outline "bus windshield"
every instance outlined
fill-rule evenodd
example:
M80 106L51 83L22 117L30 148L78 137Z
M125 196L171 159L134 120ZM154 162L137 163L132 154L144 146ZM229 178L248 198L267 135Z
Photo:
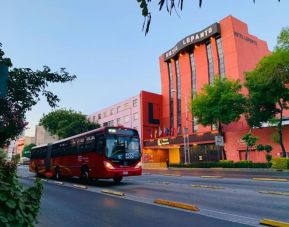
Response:
M106 137L106 147L105 154L107 158L118 160L131 160L140 159L141 156L140 151L140 143L139 138L135 137L121 136L113 135L109 135L111 136Z

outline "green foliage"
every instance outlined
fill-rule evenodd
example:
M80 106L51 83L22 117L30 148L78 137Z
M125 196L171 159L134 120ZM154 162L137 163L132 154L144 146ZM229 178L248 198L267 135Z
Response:
M23 157L31 158L30 157L32 147L36 146L36 144L32 143L31 144L25 145L23 149L22 156Z
M268 163L272 160L272 155L269 153L266 154L266 159Z
M258 144L256 148L257 151L263 151L264 149L264 145L260 144Z
M3 150L0 149L0 226L20 226L18 227L34 226L36 219L40 206L40 201L43 189L43 185L39 179L36 179L34 187L25 188L20 184L16 175L17 165L17 160L14 159L10 162L5 160L5 156Z
M264 150L268 153L270 153L272 150L272 146L270 145L264 145Z
M205 126L209 125L213 125L228 124L234 121L238 121L240 119L240 115L244 112L246 101L245 97L239 93L241 89L241 84L237 81L229 80L225 78L215 78L213 85L205 85L202 90L200 94L197 94L196 98L192 100L191 109L194 117L198 118L199 123ZM219 130L220 133L220 127Z
M289 159L287 158L273 158L272 161L272 168L275 169L288 169L289 167Z
M4 98L0 98L0 148L8 140L14 138L21 133L27 124L25 121L25 114L39 101L41 96L44 96L51 107L56 107L59 100L58 96L46 89L50 83L63 83L74 80L77 76L68 74L63 67L59 72L52 72L50 68L45 65L42 70L38 70L34 71L28 68L14 68L10 69L7 83L8 89L7 94ZM5 60L3 57L4 53L0 46L0 62ZM12 63L6 60L5 62L11 67Z
M82 113L71 110L60 109L49 113L49 114L43 116L40 120L40 124L48 131L52 134L55 135L59 136L61 138L65 138L84 132L94 129L98 128L101 126L99 124L95 123L89 122L86 118Z
M261 127L262 122L267 122L273 119L277 127L277 131L279 136L278 141L282 149L283 157L286 157L286 151L283 143L282 132L282 126L283 114L285 110L289 109L289 90L286 84L289 84L289 75L288 71L289 63L289 49L277 48L272 55L264 57L258 64L255 70L246 73L246 80L245 85L249 91L248 107L246 116L248 123L251 127Z
M254 146L259 138L254 136L253 136L251 132L250 132L246 134L242 137L243 142L244 140L246 144L248 147L250 147Z
M278 37L277 38L277 44L276 49L283 50L289 50L289 27L286 27L282 29Z
M160 11L165 7L168 13L171 15L172 11L175 11L178 15L178 9L182 10L183 8L183 4L184 0L178 0L177 2L174 0L158 0L158 4L159 8ZM145 19L143 26L143 31L145 27L145 36L148 32L150 27L151 17L151 13L149 9L149 3L153 0L136 0L140 5L141 10L143 15ZM201 7L203 2L203 0L198 0L198 6ZM252 1L255 3L255 0ZM279 2L281 1L279 0L278 0Z

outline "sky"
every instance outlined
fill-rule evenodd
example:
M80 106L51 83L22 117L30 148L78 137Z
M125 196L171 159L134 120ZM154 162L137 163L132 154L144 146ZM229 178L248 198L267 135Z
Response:
M158 8L158 0L151 1L149 8L152 14L152 20L149 33L146 37L142 29L143 19L137 0L116 0L112 1L86 0L81 1L77 0L18 0L8 1L0 0L0 15L1 19L0 40L7 57L11 57L14 67L23 67L35 70L40 69L45 65L56 71L63 67L70 73L76 75L77 79L70 83L49 85L49 90L58 95L61 100L58 104L60 108L72 109L88 115L133 96L138 95L141 90L157 93L161 93L161 87L159 63L159 56L171 48L179 41L186 36L199 31L229 15L233 16L247 23L250 33L267 42L271 51L276 44L276 39L282 28L289 25L289 0L283 0L256 0L255 4L250 0L203 0L203 6L199 9L197 0L190 0L184 1L184 11L178 11L179 16L173 11L171 16L164 10L160 12ZM24 135L33 136L35 132L35 126L43 115L52 111L44 98L25 115L29 123Z

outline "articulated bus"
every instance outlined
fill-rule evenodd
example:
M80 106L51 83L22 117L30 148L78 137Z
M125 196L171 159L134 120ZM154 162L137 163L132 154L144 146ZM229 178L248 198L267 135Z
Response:
M104 127L73 136L65 139L60 140L50 144L40 145L32 148L31 153L30 171L35 172L37 176L43 176L52 177L59 179L62 177L72 177L76 176L86 180L94 178L95 179L107 179L112 178L117 184L126 176L132 176L141 175L142 170L141 161L140 139L137 130L123 127Z

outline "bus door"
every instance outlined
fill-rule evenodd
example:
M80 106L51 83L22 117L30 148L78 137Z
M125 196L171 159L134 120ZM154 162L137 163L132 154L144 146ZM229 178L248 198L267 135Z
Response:
M46 172L49 172L51 169L51 156L52 148L52 144L48 144L47 149L47 151L45 161L45 168Z

